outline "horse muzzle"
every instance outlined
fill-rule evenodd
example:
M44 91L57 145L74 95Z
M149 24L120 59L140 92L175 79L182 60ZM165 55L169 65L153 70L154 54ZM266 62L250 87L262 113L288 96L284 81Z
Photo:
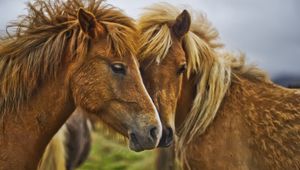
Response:
M159 141L161 135L160 128L159 128L155 126L151 126L144 128L146 130L142 131L132 130L128 132L129 140L129 148L134 151L139 152L145 150L150 150L156 148Z

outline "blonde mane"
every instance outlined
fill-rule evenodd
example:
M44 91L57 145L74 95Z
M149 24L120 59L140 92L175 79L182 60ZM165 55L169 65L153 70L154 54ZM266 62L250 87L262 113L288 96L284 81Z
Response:
M224 46L216 40L220 37L217 31L202 13L192 14L192 24L190 30L185 36L183 40L183 44L188 61L187 76L196 75L197 85L197 94L193 102L192 108L183 124L179 129L178 133L179 137L176 144L181 162L185 162L186 146L194 139L205 132L206 129L215 117L223 99L229 88L232 81L240 75L254 81L263 81L268 80L265 73L253 66L247 66L243 55L237 56L230 52L220 52L218 49ZM171 30L170 27L175 21L176 17L183 11L171 5L163 3L154 5L146 10L141 17L138 24L141 38L139 54L139 60L143 60L151 58L158 63L166 56L172 44Z
M9 112L17 110L21 104L28 100L41 84L56 77L64 66L64 62L79 58L85 57L89 49L90 38L81 31L77 18L77 12L81 7L94 14L98 22L102 24L108 32L107 39L109 43L110 50L117 55L120 56L131 53L135 51L133 40L133 35L135 31L135 25L132 19L124 15L120 10L103 3L103 0L36 0L32 3L28 3L28 15L21 16L19 21L11 24L8 28L13 28L13 34L8 33L0 42L0 115ZM73 49L67 52L66 48Z

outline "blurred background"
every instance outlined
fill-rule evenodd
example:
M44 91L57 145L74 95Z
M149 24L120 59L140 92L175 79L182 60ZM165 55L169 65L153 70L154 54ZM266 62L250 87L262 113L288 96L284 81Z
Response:
M208 18L220 33L221 41L225 44L227 49L238 52L245 52L248 62L257 65L268 72L274 81L286 86L293 86L300 83L300 0L232 0L178 0L174 1L168 0L164 0L163 2L168 2L172 4L195 9L193 10L201 11L206 14ZM144 169L146 170L153 169L154 156L154 152L145 152L138 154L129 151L125 146L97 133L93 135L94 141L94 146L89 160L81 169ZM25 6L26 0L0 0L0 34L5 33L5 27L9 21L15 20L18 15L26 13ZM130 16L137 18L144 8L152 3L161 2L158 0L149 0L145 1L137 0L108 0L107 2L116 6L123 10Z

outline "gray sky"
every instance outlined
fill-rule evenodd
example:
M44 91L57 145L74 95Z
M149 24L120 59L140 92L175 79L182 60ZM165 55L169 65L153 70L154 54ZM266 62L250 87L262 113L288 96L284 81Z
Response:
M196 10L200 10L206 14L208 18L219 31L222 40L228 49L245 52L250 63L255 63L260 67L268 71L273 76L280 74L300 74L300 0L209 0L188 0L190 1L178 0L174 1L168 0L162 2L168 2L175 5L188 6ZM4 30L7 22L16 19L17 15L24 13L25 4L26 0L0 0L0 30ZM107 0L107 2L116 6L122 9L129 15L136 18L143 8L153 3L162 1L156 0Z

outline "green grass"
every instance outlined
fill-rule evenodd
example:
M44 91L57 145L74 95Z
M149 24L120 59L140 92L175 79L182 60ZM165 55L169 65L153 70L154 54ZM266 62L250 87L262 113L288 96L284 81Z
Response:
M92 134L93 141L92 148L90 155L88 159L78 170L154 170L155 160L155 151L145 151L138 153L129 150L126 144L121 144L118 141L101 134L101 130Z

